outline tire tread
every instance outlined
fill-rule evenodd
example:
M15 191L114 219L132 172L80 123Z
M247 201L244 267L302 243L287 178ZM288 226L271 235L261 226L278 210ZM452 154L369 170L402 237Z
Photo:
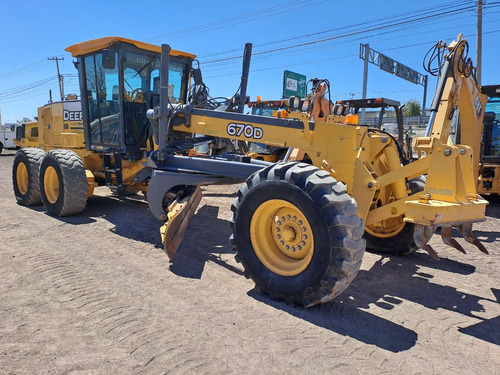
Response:
M231 207L233 214L228 225L233 228L232 243L236 245L236 260L241 263L245 271L253 280L258 288L268 294L274 299L279 299L291 304L298 304L308 307L316 304L330 301L346 289L359 271L365 248L365 241L362 237L364 230L364 224L357 214L357 204L346 192L345 185L335 180L328 172L320 170L314 166L307 164L293 162L289 163L280 163L266 168L249 177L246 183L240 189ZM330 263L322 276L315 285L305 286L301 293L293 295L280 293L272 289L272 286L266 285L259 280L259 275L253 274L251 265L246 262L245 257L238 248L235 230L242 201L252 188L267 181L279 181L301 188L311 199L320 205L319 211L326 221L331 244L330 251Z

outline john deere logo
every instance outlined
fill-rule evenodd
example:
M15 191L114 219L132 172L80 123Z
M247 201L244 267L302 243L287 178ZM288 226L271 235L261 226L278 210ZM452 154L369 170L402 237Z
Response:
M482 105L479 96L476 96L475 103L476 114L478 119L481 117L482 111Z

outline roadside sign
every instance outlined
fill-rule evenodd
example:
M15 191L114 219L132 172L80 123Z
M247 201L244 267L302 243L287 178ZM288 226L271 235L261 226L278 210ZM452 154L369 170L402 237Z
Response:
M293 96L298 96L302 98L306 97L306 76L286 70L284 71L283 90L283 98L287 98Z

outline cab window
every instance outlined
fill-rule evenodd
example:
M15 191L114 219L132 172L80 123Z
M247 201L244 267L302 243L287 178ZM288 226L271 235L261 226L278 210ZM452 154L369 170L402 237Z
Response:
M87 92L87 103L90 126L90 134L91 144L96 145L110 145L115 146L120 144L119 133L119 115L120 111L118 98L119 78L117 68L111 69L107 69L102 66L102 55L98 54L85 57L86 86Z
M484 157L493 157L497 158L500 157L500 98L490 98L485 108L483 137L484 153Z

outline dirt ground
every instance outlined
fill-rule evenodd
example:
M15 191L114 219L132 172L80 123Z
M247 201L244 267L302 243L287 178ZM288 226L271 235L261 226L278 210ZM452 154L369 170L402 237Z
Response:
M244 278L241 267L234 259L227 222L237 186L204 188L204 197L173 262L163 252L159 236L160 223L150 214L145 200L139 196L123 199L112 196L107 188L98 188L83 214L65 218L50 217L39 207L30 208L17 205L12 191L11 172L14 151L4 151L0 158L0 374L327 374L500 374L500 200L492 200L487 210L487 221L475 225L476 233L491 253L488 257L459 238L467 251L466 256L443 244L439 236L434 236L430 243L442 258L438 263L421 251L403 258L366 254L361 271L350 287L332 303L306 309L274 301L254 290L252 281Z

